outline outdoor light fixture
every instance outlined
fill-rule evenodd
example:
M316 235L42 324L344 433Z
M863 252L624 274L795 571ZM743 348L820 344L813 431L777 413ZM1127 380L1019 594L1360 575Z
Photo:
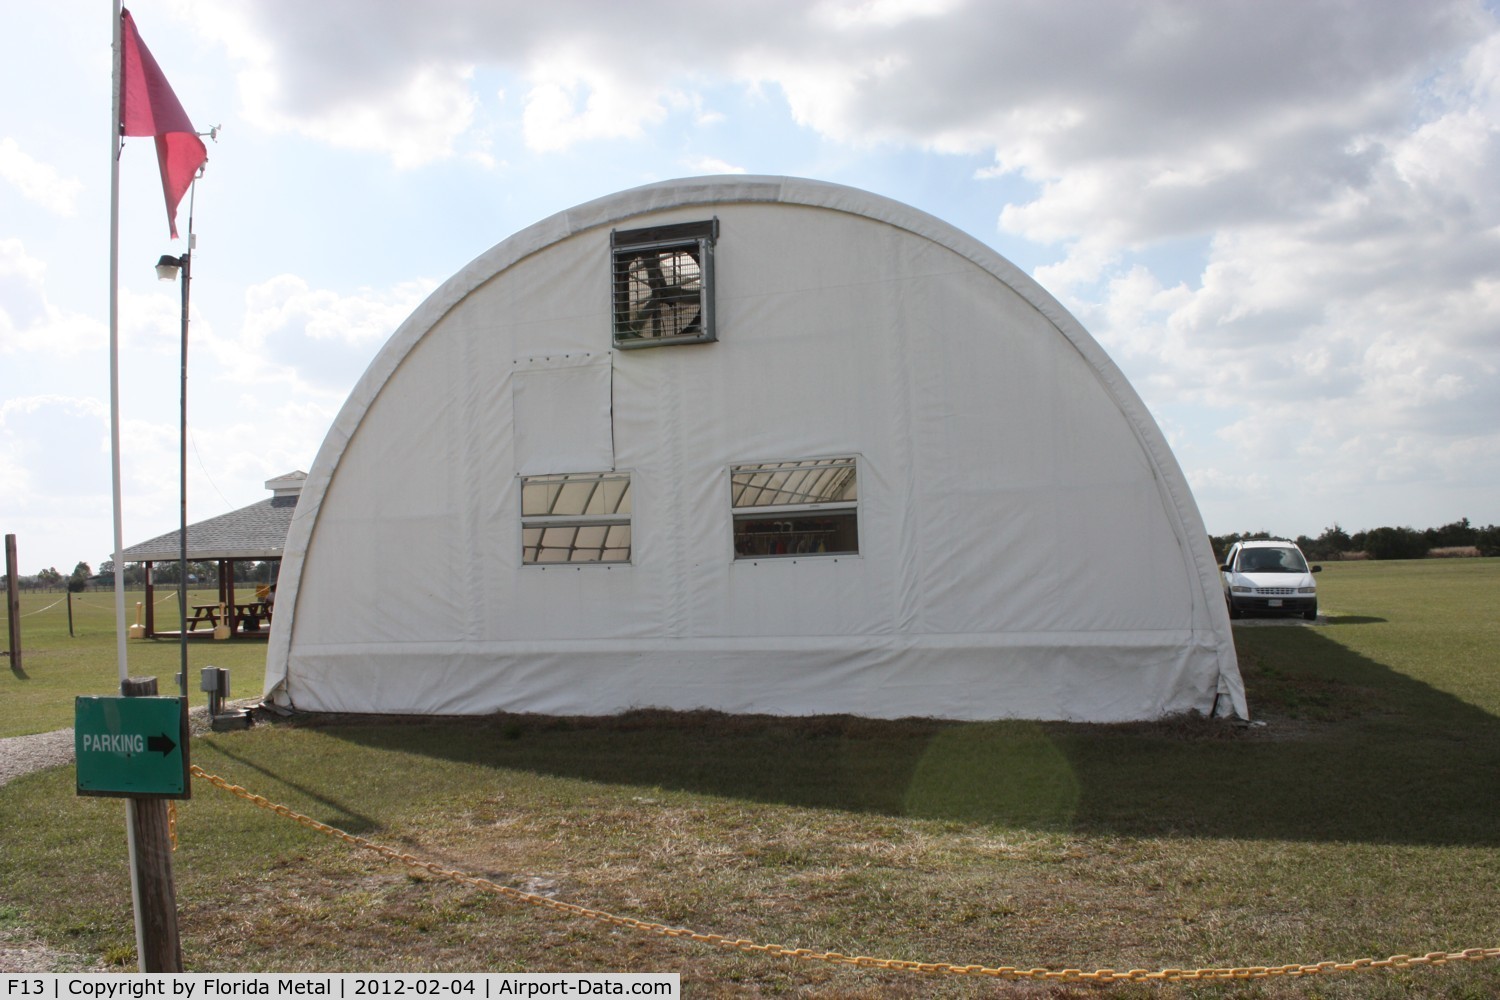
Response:
M159 279L165 281L175 280L179 271L184 265L182 258L162 254L156 265L156 271Z

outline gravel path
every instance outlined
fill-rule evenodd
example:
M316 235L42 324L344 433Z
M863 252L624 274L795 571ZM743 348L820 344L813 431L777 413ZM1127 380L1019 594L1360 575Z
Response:
M74 734L71 728L46 733L0 739L0 787L16 778L40 769L70 763L74 756Z

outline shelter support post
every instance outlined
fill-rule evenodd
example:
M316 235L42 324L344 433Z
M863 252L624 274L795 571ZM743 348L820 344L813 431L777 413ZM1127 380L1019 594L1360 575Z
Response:
M145 638L154 638L155 634L154 619L154 584L153 575L154 563L148 561L144 564L145 570L145 595L144 599L145 607Z

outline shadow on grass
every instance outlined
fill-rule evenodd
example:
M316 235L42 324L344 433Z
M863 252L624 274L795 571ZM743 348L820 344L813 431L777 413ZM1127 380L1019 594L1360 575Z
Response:
M376 830L380 827L376 820L340 801L326 796L303 784L292 780L286 775L271 769L227 748L222 739L211 744L213 751L275 782L281 787L294 790L333 812L322 820L352 834L366 834Z
M843 717L791 718L643 711L601 720L505 715L476 720L428 720L404 722L319 718L301 720L354 743L486 766L615 785L641 786L798 806L1095 834L1500 846L1500 718L1358 655L1309 628L1236 631L1255 726L1192 717L1120 726L1027 722L959 723L915 719L888 721Z

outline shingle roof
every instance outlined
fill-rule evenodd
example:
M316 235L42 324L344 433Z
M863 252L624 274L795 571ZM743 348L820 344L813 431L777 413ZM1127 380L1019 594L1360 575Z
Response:
M298 499L295 495L273 497L240 509L187 527L188 558L192 560L221 559L264 559L281 557L291 519ZM123 562L169 561L178 559L180 551L179 531L173 531L125 549L121 554Z

